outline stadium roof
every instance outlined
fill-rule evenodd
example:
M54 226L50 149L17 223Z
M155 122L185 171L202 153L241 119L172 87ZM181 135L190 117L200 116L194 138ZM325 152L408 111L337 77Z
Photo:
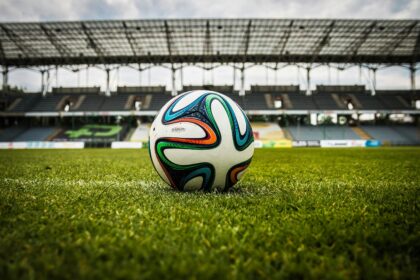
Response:
M371 63L390 64L417 63L420 59L420 20L343 20L333 19L329 20L311 19L175 19L173 20L136 20L20 23L0 23L0 65L7 66L94 64L163 63L253 62L258 63L270 62L339 63Z

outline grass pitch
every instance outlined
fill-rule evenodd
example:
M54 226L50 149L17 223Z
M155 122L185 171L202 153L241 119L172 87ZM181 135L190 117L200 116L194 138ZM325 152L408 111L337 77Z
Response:
M92 278L182 278L337 278L418 278L420 258L420 148L385 148L381 149L301 149L257 150L249 171L237 187L238 191L226 194L178 193L166 186L153 170L146 150L76 150L0 151L0 279L19 278L54 278L69 279Z

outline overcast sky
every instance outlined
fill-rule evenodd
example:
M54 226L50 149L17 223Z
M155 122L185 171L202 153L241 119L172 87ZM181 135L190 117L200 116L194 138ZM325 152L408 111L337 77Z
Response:
M80 20L113 19L188 18L344 18L393 19L420 19L420 0L303 0L148 0L141 1L127 0L53 0L0 0L0 21L5 22ZM150 72L146 71L140 76L137 71L122 67L119 71L113 71L111 78L112 86L115 90L117 85L130 85L161 84L169 86L170 82L170 72L161 68L155 68ZM303 71L299 71L294 67L288 67L275 73L260 67L254 67L246 72L246 85L267 83L292 84L301 83L301 87L305 88ZM53 72L51 80L52 85L67 86L101 85L104 89L105 75L101 70L93 69L76 73L62 69L59 73L57 81ZM367 73L360 73L357 67L339 73L333 69L329 72L327 67L320 67L312 71L313 84L323 84L334 83L345 84L366 83ZM233 78L232 69L223 66L212 72L203 73L199 68L189 67L184 70L184 84L202 84L204 79L205 83L226 84L232 84ZM398 67L393 67L388 69L378 71L377 78L377 88L410 88L409 70ZM21 86L32 91L40 89L40 73L27 70L13 70L9 76L9 83ZM420 71L417 71L416 82L420 84Z

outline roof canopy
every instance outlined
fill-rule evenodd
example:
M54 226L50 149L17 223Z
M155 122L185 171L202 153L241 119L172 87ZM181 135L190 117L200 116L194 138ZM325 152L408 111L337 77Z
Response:
M177 19L175 20L144 20L14 23L0 23L0 64L10 66L92 64L163 63L252 62L256 63L273 62L336 63L380 63L389 64L418 63L420 58L420 20L337 20L293 19Z

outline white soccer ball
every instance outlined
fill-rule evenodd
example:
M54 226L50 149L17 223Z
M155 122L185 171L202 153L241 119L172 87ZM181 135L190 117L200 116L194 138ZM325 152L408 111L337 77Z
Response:
M210 191L214 190L227 191L239 180L250 163L254 152L253 133L248 119L240 107L230 98L217 92L202 90L197 90L184 93L171 99L161 110L151 126L149 144L149 150L152 162L157 172L164 181L174 188L182 191L199 190Z

